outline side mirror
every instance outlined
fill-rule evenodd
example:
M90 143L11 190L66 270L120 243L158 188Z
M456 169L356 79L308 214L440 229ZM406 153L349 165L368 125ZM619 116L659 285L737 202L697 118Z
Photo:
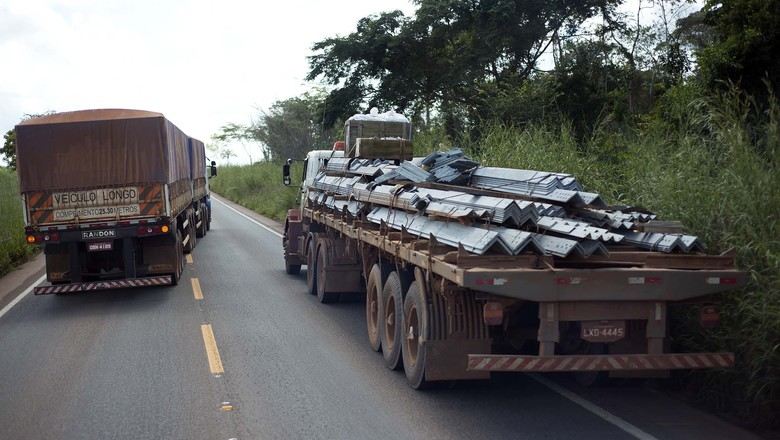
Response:
M210 170L210 177L216 177L217 175L217 170L216 163L212 161L211 163Z
M291 184L290 165L292 161L291 159L288 159L286 163L283 166L282 172L283 174L283 184L286 186L290 186Z

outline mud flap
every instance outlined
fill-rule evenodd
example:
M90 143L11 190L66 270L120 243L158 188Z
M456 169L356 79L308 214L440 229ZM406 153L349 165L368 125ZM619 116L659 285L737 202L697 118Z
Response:
M491 349L491 339L473 339L469 340L457 339L449 340L436 340L422 341L426 352L425 378L429 381L460 380L477 380L490 378L490 371L467 371L468 363L468 355L472 353L489 353Z

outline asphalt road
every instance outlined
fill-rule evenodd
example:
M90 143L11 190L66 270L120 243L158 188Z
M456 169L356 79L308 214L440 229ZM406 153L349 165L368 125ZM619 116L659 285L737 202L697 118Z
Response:
M306 293L304 274L292 278L283 272L280 238L222 203L214 202L212 230L200 241L178 287L154 288L65 296L26 296L0 318L0 439L98 439L421 438L619 439L626 438L693 439L749 439L753 435L657 391L642 386L580 389L563 377L537 379L526 375L499 376L488 382L475 382L417 392L407 387L403 373L385 370L380 355L371 351L366 341L363 304L359 299L325 306Z

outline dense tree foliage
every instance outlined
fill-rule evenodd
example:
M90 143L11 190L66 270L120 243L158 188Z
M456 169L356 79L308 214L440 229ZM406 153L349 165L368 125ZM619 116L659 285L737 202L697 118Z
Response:
M697 29L699 34L697 53L703 79L712 87L723 87L725 81L739 84L741 88L759 96L766 96L767 89L765 81L776 89L780 75L780 2L764 0L744 0L720 1L708 0L702 12L693 16L686 24ZM701 33L710 34L701 39Z
M3 159L6 163L8 168L15 170L16 168L16 138L15 131L12 129L5 133L3 146L1 152Z
M309 80L320 78L337 87L327 98L325 123L330 124L364 107L394 108L430 120L431 111L436 111L452 124L451 132L462 128L455 122L467 119L472 121L505 116L493 101L506 99L506 92L515 90L533 75L539 60L552 44L575 33L582 22L602 11L612 11L618 0L596 0L573 2L494 0L487 1L439 0L417 0L417 13L409 18L397 10L360 20L355 31L346 37L328 38L314 45L315 54L310 58Z

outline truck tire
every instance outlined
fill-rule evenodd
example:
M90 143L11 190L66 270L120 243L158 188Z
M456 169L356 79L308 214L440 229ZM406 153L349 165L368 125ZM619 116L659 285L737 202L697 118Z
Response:
M416 281L410 285L404 301L402 351L403 366L409 385L414 389L424 389L430 384L425 379L426 353L424 342L428 340L430 336L429 330L430 326L427 304L423 296L422 290Z
M322 243L317 249L317 264L316 262L317 284L316 288L318 300L322 303L331 303L336 302L339 298L339 293L326 292L327 280L327 253L326 244Z
M383 316L382 301L382 270L378 264L374 264L371 270L367 281L366 294L366 320L367 332L370 346L375 351L380 351L381 347L381 330L384 326L382 320Z
M381 339L382 351L385 364L390 370L397 370L401 365L402 361L401 356L403 316L403 297L401 281L397 272L393 271L389 275L383 287L383 318L384 324L381 334Z
M315 295L317 292L317 279L316 256L316 237L311 237L307 246L307 251L306 255L307 261L307 289L310 295Z
M184 253L191 253L194 249L196 245L196 229L194 220L195 216L190 214L188 224L187 231L189 238L188 242L184 248Z
M211 211L207 204L206 209L206 230L208 231L210 230L211 218Z
M172 285L175 286L179 284L180 279L183 272L184 264L184 253L182 241L183 241L181 231L177 231L175 244L176 250L176 256L175 271L172 277Z
M285 272L290 275L297 275L300 273L301 265L299 264L290 264L286 258L285 259Z
M205 204L200 207L201 214L199 218L201 223L200 227L196 227L196 236L199 238L205 237L207 233L207 209Z

